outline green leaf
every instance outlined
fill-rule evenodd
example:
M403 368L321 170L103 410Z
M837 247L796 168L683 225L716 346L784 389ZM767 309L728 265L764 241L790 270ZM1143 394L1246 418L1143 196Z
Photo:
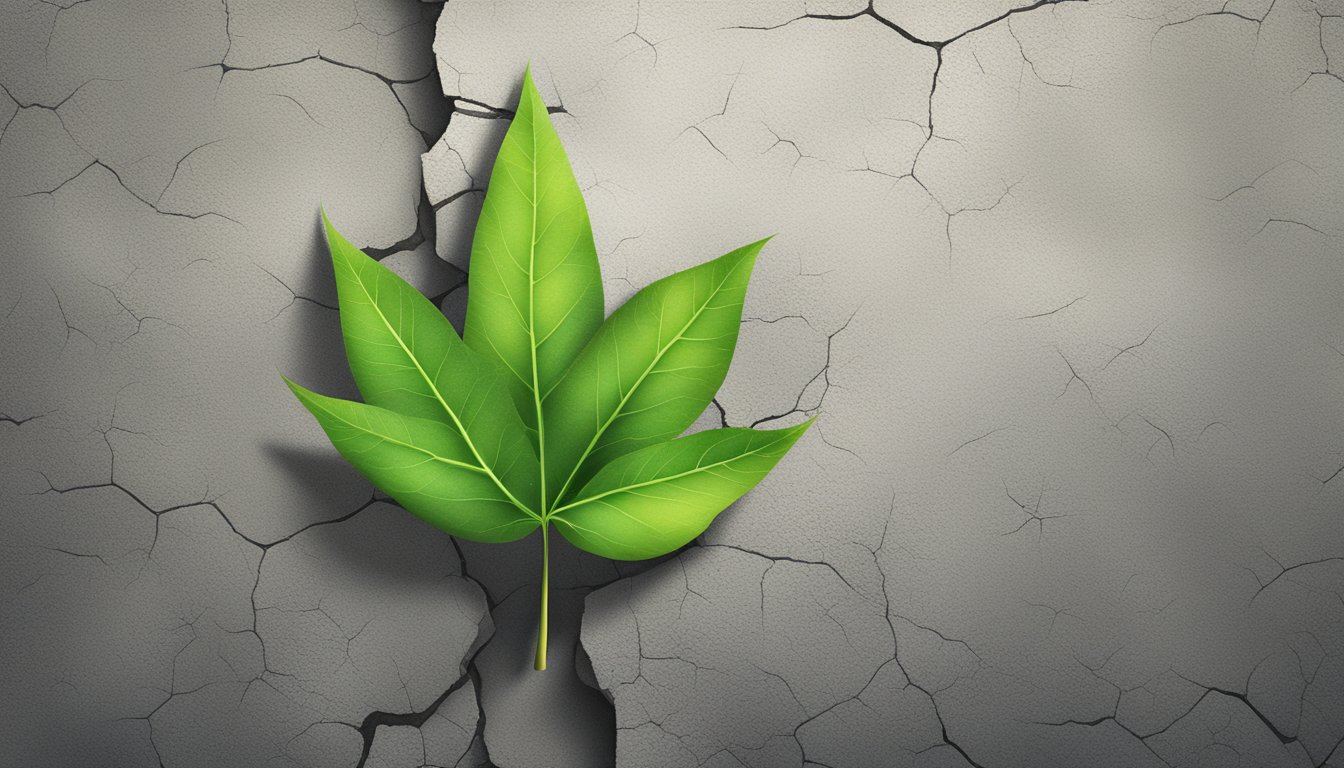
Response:
M578 500L553 511L551 518L565 538L581 549L612 559L637 560L659 556L679 548L704 531L716 516L758 483L809 427L811 422L780 430L729 428L710 430L646 448L620 458L605 467L578 493Z
M664 278L642 289L606 321L547 402L548 501L564 501L604 464L616 457L671 438L683 432L709 404L726 375L736 345L746 288L756 258L766 239L735 250L715 260Z
M528 70L524 80L517 110L496 159L472 244L465 339L475 350L498 361L505 371L517 406L527 426L544 434L545 426L542 402L602 321L604 308L601 277L586 206L567 158Z
M337 284L342 329L350 368L367 403L416 417L440 420L458 432L474 462L531 510L539 510L538 466L534 451L517 411L511 407L499 370L465 344L438 308L397 275L350 244L323 215Z
M289 388L318 421L336 448L352 465L406 509L452 535L483 542L509 542L525 536L539 525L539 518L515 500L478 465L460 433L442 422L407 416L375 406L322 396L286 379Z
M647 286L604 322L601 276L584 199L529 71L518 104L493 170L472 246L466 336L461 339L436 307L396 275L348 243L323 215L337 281L341 323L351 370L367 404L328 398L285 380L348 461L410 511L453 535L484 542L513 541L541 528L540 616L535 669L546 669L550 522L578 547L609 558L644 559L671 552L704 531L714 518L762 479L811 424L771 431L720 429L675 439L706 409L728 371L736 344L747 285L763 240Z

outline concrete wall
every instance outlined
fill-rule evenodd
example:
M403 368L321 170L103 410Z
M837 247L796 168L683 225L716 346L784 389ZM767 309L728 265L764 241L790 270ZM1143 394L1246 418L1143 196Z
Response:
M500 766L504 768L1015 766L1344 766L1344 58L1344 4L1303 0L997 2L493 2L177 0L4 0L0 15L0 506L5 549L0 571L0 763L37 766ZM530 672L538 541L493 547L453 541L388 503L340 460L276 375L352 396L317 218L319 202L354 241L399 270L461 322L471 229L528 60L585 190L612 308L648 281L775 232L756 269L733 371L701 425L778 426L819 415L817 425L770 477L681 555L652 564L610 564L563 546L553 564L552 670Z

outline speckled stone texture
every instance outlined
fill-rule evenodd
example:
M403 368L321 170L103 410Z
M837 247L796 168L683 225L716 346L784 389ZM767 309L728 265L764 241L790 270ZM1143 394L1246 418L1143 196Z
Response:
M0 0L0 521L0 765L466 768L829 768L1073 766L1344 766L1344 131L1344 3L1306 0L787 2L288 0ZM320 202L341 228L462 321L471 232L525 64L529 61L590 205L610 309L651 280L774 232L755 272L734 368L697 428L819 422L773 474L687 550L651 564L608 563L563 546L554 556L551 670L531 673L539 542L489 546L455 541L398 510L343 463L279 381L278 370L326 392L352 396L316 214Z

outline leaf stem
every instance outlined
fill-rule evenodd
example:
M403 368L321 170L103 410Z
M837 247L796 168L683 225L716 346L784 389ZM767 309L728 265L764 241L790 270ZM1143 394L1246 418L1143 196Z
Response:
M546 521L542 523L542 542L543 548L541 581L540 586L540 613L538 637L534 667L538 672L546 670L548 629L549 556L548 533L549 525Z

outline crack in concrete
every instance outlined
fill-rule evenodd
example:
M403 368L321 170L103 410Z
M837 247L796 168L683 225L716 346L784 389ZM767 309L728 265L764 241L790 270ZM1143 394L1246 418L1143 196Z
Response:
M1078 302L1087 298L1087 295L1080 295L1063 305L1047 311L1015 318L1017 320L1030 320L1053 316L1071 307Z
M1263 24L1275 7L1277 0L1271 0L1270 4L1263 15L1258 18L1234 11L1226 10L1233 0L1227 0L1220 10L1202 13L1179 21L1161 24L1153 36L1153 41L1164 30L1192 23L1204 18L1229 18L1250 23L1256 27L1256 41L1258 46L1260 35Z
M411 726L418 729L428 721L451 695L469 683L476 687L479 694L479 683L471 673L474 668L475 658L486 643L481 643L467 663L467 671L427 707L421 710L402 713L375 711L368 714L356 729L363 740L363 750L354 768L364 768L369 757L379 727ZM483 732L484 725L483 718L477 722L477 737ZM493 766L482 766L479 768L493 768Z
M1005 23L1004 38L997 41L1005 49L1001 52L1007 56L1008 87L1011 88L1011 73L1014 66L1018 69L1019 86L1029 69L1035 78L1047 86L1074 88L1072 77L1064 79L1054 75L1046 63L1047 59L1036 53L1037 48L1028 45L1024 47L1024 43L1031 43L1031 39L1024 35L1019 38L1024 26L1010 17L1027 12L1045 5L1055 5L1055 2L1048 1L1011 9L997 17L957 33L955 36L943 40L917 39L900 26L880 17L871 4L865 10L849 16L804 16L798 18L839 19L856 19L862 16L869 16L904 37L906 41L935 51L935 61L928 89L927 120L925 123L911 122L919 126L924 136L908 173L896 174L883 170L879 162L879 169L867 160L867 148L864 148L865 168L845 169L858 172L868 172L900 180L909 176L942 212L946 219L943 221L943 235L948 240L949 265L953 249L953 237L952 237L952 219L964 212L987 211L1006 201L1012 195L1014 200L1011 205L1006 205L1002 213L1010 219L1029 196L1013 192L1013 185L1005 185L997 200L990 205L994 192L999 191L997 185L986 184L984 191L990 194L985 199L985 207L956 209L954 204L946 204L925 185L924 179L930 179L933 188L943 193L942 180L930 172L937 170L936 166L940 162L939 145L934 145L934 151L927 153L922 152L936 139L960 143L959 140L938 136L934 132L935 93L943 94L938 106L945 109L948 106L947 99L955 92L950 90L940 90L940 85L938 84L941 76L945 81L954 74L950 65L948 70L943 70L943 52L949 45L979 29L989 27L991 24ZM1331 713L1301 696L1298 702L1298 728L1291 727L1291 711L1286 716L1274 709L1274 704L1265 704L1259 698L1260 688L1253 689L1251 681L1246 686L1246 693L1207 687L1202 688L1202 693L1188 711L1178 715L1174 720L1160 726L1139 726L1127 718L1119 698L1127 691L1146 689L1147 681L1143 685L1133 686L1131 677L1134 672L1120 665L1117 668L1122 670L1111 674L1107 665L1111 657L1096 667L1078 661L1100 680L1105 680L1116 689L1115 701L1109 703L1112 714L1093 718L1092 715L1097 712L1091 709L1087 715L1078 715L1077 717L1037 724L1057 727L1098 727L1107 723L1108 721L1114 721L1123 730L1129 732L1162 764L1172 764L1176 761L1167 753L1164 757L1150 746L1152 737L1172 730L1176 723L1182 721L1203 703L1206 707L1224 696L1241 702L1270 727L1280 743L1310 743L1315 751L1313 761L1320 761L1317 765L1326 765L1340 753L1340 746L1344 744L1344 737L1336 739L1332 732L1329 739L1322 736L1312 742L1297 731L1307 726L1302 725L1302 711L1311 712L1311 706L1316 706L1316 717L1325 718L1330 716ZM281 695L292 695L291 701L304 699L303 695L296 695L291 685L273 675L279 675L270 668L271 663L266 657L267 653L262 637L256 634L257 627L257 587L260 584L262 563L265 562L270 549L316 526L338 524L353 518L357 513L379 502L376 496L355 510L333 520L320 520L274 539L271 536L247 538L232 523L216 502L218 497L211 497L208 487L200 502L177 504L176 502L157 509L149 505L158 502L154 496L141 493L145 486L142 486L139 482L128 482L120 475L117 474L117 456L111 456L108 482L58 487L43 473L43 478L46 480L47 490L38 493L72 493L88 489L91 493L93 489L116 489L155 516L154 538L149 543L148 557L157 557L154 546L159 543L159 517L177 510L185 510L194 520L196 512L208 514L208 510L197 508L212 507L224 519L225 523L241 538L259 550L256 581L252 584L251 605L252 605L252 629L228 630L230 632L254 634L261 645L262 671L256 680L248 681L248 689L266 693L260 686L268 686ZM883 530L882 540L875 549L870 546L871 542L852 542L871 552L883 593L880 600L868 589L866 599L882 610L892 638L892 654L890 658L872 661L866 659L858 677L865 677L869 669L874 670L866 680L854 680L858 694L831 705L829 698L821 703L830 704L823 712L833 712L840 704L871 695L882 674L894 675L898 667L902 674L905 674L904 663L914 664L918 652L912 652L909 645L899 647L900 657L897 654L897 633L908 645L911 634L917 630L928 635L914 634L917 643L928 641L929 643L935 643L933 637L948 645L947 652L961 658L968 666L956 670L957 681L962 675L973 676L978 669L966 654L983 663L977 648L934 627L939 621L919 623L924 620L919 618L927 614L926 609L900 609L914 618L900 615L892 608L892 595L888 594L888 574L879 563L878 553L886 546L886 527ZM1180 318L1174 319L1171 325L1165 326L1163 338L1154 336L1166 319L1148 328L1146 335L1139 339L1145 328L1139 328L1136 334L1133 327L1125 328L1111 336L1112 331L1104 332L1121 345L1103 343L1106 348L1096 359L1078 357L1070 346L1063 347L1069 351L1068 358L1062 349L1056 349L1071 375L1056 398L1067 394L1075 378L1081 384L1096 407L1106 416L1105 410L1098 401L1099 395L1108 399L1107 405L1113 407L1117 413L1126 413L1118 396L1111 389L1098 389L1094 394L1093 385L1100 385L1105 379L1098 379L1099 372L1117 366L1117 371L1124 374L1153 373L1159 367L1153 353L1154 348L1150 344L1155 338L1160 348L1157 351L1178 353L1183 331ZM363 719L349 718L357 722L338 722L329 718L318 723L336 724L358 732L363 742L363 753L359 764L364 764L368 760L376 732L382 724L390 727L422 725L431 718L453 691L466 689L467 681L476 693L479 713L474 740L483 744L485 708L481 701L481 680L476 658L485 645L479 646L467 660L464 672L450 686L425 708L422 698L420 710L410 703L412 684L415 682L415 674L407 674L404 678L401 667L396 668L396 677L400 679L401 689L409 702L402 712L398 706L388 707L385 704L382 709L373 710L364 715ZM1221 417L1227 420L1209 420L1209 416L1202 413L1186 420L1179 412L1164 412L1151 403L1141 403L1136 409L1129 410L1128 416L1111 425L1119 429L1120 422L1133 417L1133 424L1152 442L1149 446L1147 456L1151 461L1151 455L1155 449L1161 454L1160 443L1167 442L1174 461L1178 452L1175 442L1179 438L1183 445L1180 447L1181 458L1194 451L1204 434L1216 426L1226 427L1228 423L1235 423L1252 437L1254 434L1249 420L1237 421L1235 413ZM193 611L180 617L180 622L165 630L173 643L167 650L172 652L173 665L171 681L164 692L168 697L143 718L130 718L130 719L144 719L146 726L150 730L149 743L161 764L166 756L171 760L171 755L168 754L160 717L159 733L154 733L155 724L149 719L175 697L206 689L208 686L220 683L207 683L197 688L181 675L188 674L191 669L189 665L190 654L199 651L205 641L210 625ZM930 753L930 750L944 750L945 754L942 757L949 760L960 760L979 766L953 738L970 748L972 752L978 752L981 742L980 737L965 733L957 727L962 712L951 708L950 698L955 694L944 693L947 689L941 682L926 683L926 677L917 677L922 682L918 686L909 681L909 676L907 675L908 686L922 693L930 700L943 742L921 750L918 754L928 753L930 758L935 757L936 753ZM128 331L134 330L122 340L123 342L145 331L147 338L158 321L173 324L168 321L179 316L154 305L154 311L166 315L170 320L164 320L149 313L147 306L136 298L139 295L126 289L126 282L117 283L116 278L95 280L84 278L88 282L110 296L110 301L100 301L98 306L106 307L108 317L117 324L117 329L126 328ZM637 2L634 10L634 27L619 38L633 49L627 56L647 51L660 77L676 64L672 43L664 45L665 39L659 38L653 24L662 21L650 12L647 3ZM1263 238L1264 241L1293 235L1305 235L1305 240L1316 243L1309 233L1313 232L1327 239L1337 235L1329 224L1327 219L1319 219L1320 214L1273 208L1274 217L1261 219L1263 222L1251 237ZM433 238L432 222L428 226L424 223L427 218L432 218L433 213L465 195L481 193L480 184L473 181L472 189L464 190L434 204L430 204L424 194L416 205L416 227L391 246L382 249L370 249L373 255L379 258L420 249ZM102 318L91 320L84 314L82 306L79 307L80 313L66 315L67 308L74 311L77 295L68 290L68 286L58 283L64 286L62 290L65 292L65 303L50 281L46 284L51 291L56 306L44 303L40 308L49 314L47 319L59 316L64 325L64 340L61 349L69 345L72 336L82 336L96 348L99 346L96 337L106 344L107 334L102 329L95 331L90 322L99 322ZM753 426L793 416L811 416L822 410L822 404L832 383L830 367L832 362L832 340L839 329L827 337L827 350L825 363L800 390L792 407L789 411L765 418L753 423ZM1251 602L1256 602L1261 593L1270 590L1279 581L1308 583L1306 578L1296 579L1295 576L1331 576L1341 557L1325 557L1295 562L1273 558L1279 571L1256 576L1258 589L1250 597ZM1287 160L1271 166L1249 182L1231 189L1220 197L1210 198L1217 202L1245 202L1241 194L1256 190L1255 202L1259 203L1261 195L1267 195L1276 187L1281 179L1271 174L1292 171L1298 165L1309 170L1314 178L1321 178L1328 169L1324 163L1318 166L1310 165L1305 160L1311 159L1307 154L1303 154L1304 161ZM818 151L806 133L795 133L794 128L766 119L759 122L773 139L763 152L765 155L777 151L785 153L785 157L779 163L772 163L777 166L791 162L790 174L805 158L810 158L810 153ZM1206 16L1230 16L1242 21L1225 20L1228 27L1239 34L1247 30L1243 25L1255 21L1257 44L1259 41L1262 27L1267 42L1278 27L1277 22L1287 13L1288 7L1276 9L1272 1L1264 12L1248 12L1244 8L1234 8L1231 4L1224 4L1221 10L1179 22L1163 25L1158 32L1167 27L1193 22L1197 18L1204 18ZM770 571L776 561L791 561L802 565L831 569L850 591L856 591L855 586L865 587L864 583L856 578L854 569L848 568L849 562L831 557L829 554L810 561L785 555L776 558L731 544L709 544L704 547L715 548L717 546L758 555L772 562L768 566L764 566L767 573L772 573L772 582L790 569L784 566ZM975 447L993 436L1012 429L1024 429L1025 421L1015 421L1010 419L991 421L989 424L981 422L977 427L976 421L960 422L956 430L962 432L962 435L977 435L951 447L951 444L960 438L947 442L944 437L941 444L952 448L946 456L979 457L982 452ZM199 159L205 148L224 140L219 138L197 145L177 160L167 181L162 188L141 194L131 193L159 213L193 218L222 215L211 212L193 215L163 210L168 191L176 182L177 177L191 175L192 158ZM1333 39L1327 35L1333 35L1335 23L1326 20L1344 18L1313 9L1317 15L1316 43L1319 45L1320 55L1307 61L1306 65L1295 69L1292 82L1297 82L1297 71L1312 69L1302 82L1302 85L1320 75L1344 81L1332 68L1330 52ZM36 421L56 412L43 411L31 404L15 399L13 416L0 412L0 423L10 424L8 432L17 442L27 437L43 437L47 426L51 426L54 431L59 425L55 420L47 423L39 422L33 427L24 427L29 421ZM1042 502L1039 494L1034 501L1018 492L1020 490L1017 486L1010 488L1007 485L1003 488L1016 508L1015 513L1023 516L1019 527L1003 535L1013 534L1026 529L1029 538L1029 529L1033 524L1038 528L1037 544L1043 540L1044 527L1049 525L1048 520L1054 520L1056 515L1042 513ZM118 557L91 550L78 543L54 542L34 546L52 554L54 560L59 562L61 557L84 561L91 570L118 567ZM63 117L70 117L74 111L83 107L82 102L71 102L68 108L62 109L80 89L77 88L59 101L53 101L50 96L44 97L46 103L21 103L1 84L6 97L15 104L15 117L24 110L35 109L53 111L58 121L48 121L44 116L41 121L53 123L47 130L56 131L55 122L59 124L76 147L83 148L66 127ZM761 669L759 665L755 669L761 678L769 678L768 685L772 691L786 702L791 699L799 707L812 700L811 708L815 710L818 706L814 700L808 699L813 692L785 671ZM120 164L115 160L116 155L110 152L96 158L91 152L89 163L81 171L49 190L29 193L29 196L41 196L42 195L56 195L64 188L66 194L74 194L74 188L66 186L84 173L111 173L122 188L130 191L126 184L122 182L122 177L110 166ZM462 119L473 118L473 119L501 120L513 116L508 110L463 97L450 97L448 111L454 116L463 115ZM1040 611L1050 611L1051 621L1049 622L1051 632L1059 625L1056 640L1063 641L1067 630L1069 633L1074 629L1065 619L1083 620L1069 609L1053 607L1057 605L1081 605L1082 603L1057 597L1048 598L1051 602L1027 602L1026 605ZM695 581L703 575L688 571L685 560L680 558L677 561L680 568L682 585L686 588L680 596L679 615L693 616L698 604L689 597L695 595L702 600L708 600L705 594L714 595L702 582ZM732 759L760 764L768 758L756 758L743 752L763 747L771 735L766 733L760 734L760 744L746 743L740 748L725 746L711 753L705 758L696 752L696 762L718 761L717 762L731 762ZM221 79L231 69L227 62L242 48L235 49L234 40L237 31L239 19L235 14L239 8L230 9L228 0L222 0L224 19L224 34L227 41L220 64L210 66L219 66ZM1328 671L1322 671L1327 666L1309 649L1299 652L1294 646L1302 679L1315 681L1319 674L1321 687L1330 685ZM408 91L391 88L405 116L430 146L434 143L425 129L416 123L426 124L416 110L418 103L415 95L407 96ZM690 743L693 733L676 733L687 729L664 725L665 716L650 716L644 725L622 725L621 730L625 733L647 727L647 729L657 728L680 739L683 743L680 747L692 753L693 744ZM115 398L111 422L100 422L97 429L111 453L113 445L119 445L117 435L124 433L146 436L118 422ZM704 123L704 120L711 120L715 115L709 115L700 123L686 129L683 134L690 132L693 129L718 152L721 147L731 152L734 145L726 142L713 123ZM802 752L802 760L809 765L825 766L816 753L815 745L809 739L801 724L793 730L794 740ZM328 301L298 294L286 282L258 264L257 267L263 269L290 294L290 302L280 309L280 313L300 300L327 308L334 308ZM639 660L660 658L652 655L643 647L643 642L657 642L658 631L648 626L640 627L637 615L635 628L636 639L642 646L639 648ZM854 627L846 621L847 616L831 613L825 606L818 615L817 620L826 625L827 619L838 626L845 640L851 640ZM341 631L340 637L333 637L333 641L336 643L336 656L339 659L339 647L343 637L346 644L346 656L351 656L350 644L365 628L359 622L346 622L349 626ZM1059 313L1064 313L1062 316L1072 320L1078 316L1069 307L1087 296L1080 296L1069 304L1026 317L1017 317L1015 320L1033 320L1059 316ZM704 674L727 674L726 670L712 671L713 664L705 664L703 661L689 660L665 655L667 661L687 665L687 670L681 670L678 674L692 670ZM298 99L282 94L273 95L282 100L289 100L292 104L275 103L266 109L286 109L296 107L304 112L305 116L320 126L321 122L315 118L320 113L308 109ZM329 604L325 604L319 600L316 608L304 609L315 620L335 623L342 618ZM710 403L713 409L708 412L706 421L728 427L730 420L725 408L717 398ZM14 121L13 115L0 126L0 145L9 148L19 138L18 132L9 130ZM733 101L733 88L730 84L719 116L726 114L730 105L733 108L732 119L736 119L748 109L742 106L740 101ZM1312 488L1312 492L1329 493L1331 488L1337 488L1336 477L1344 473L1344 467L1324 477L1315 478L1321 486L1321 489ZM416 84L429 87L426 82L433 74L411 80L395 80L379 76L388 87ZM393 33L381 33L367 24L358 16L359 9L356 8L356 17L345 29L360 28L384 38L387 34ZM971 229L977 228L972 222L978 217L965 217L964 219L959 219L958 240L956 245L959 254L963 250L962 235L964 225ZM464 579L482 585L469 571L466 558L462 556L461 548L455 540ZM342 67L352 68L368 74L377 74L361 67L346 65L325 57L323 52L303 60L312 60L314 58ZM652 662L647 665L649 674L655 682L649 682L650 678L645 678L645 666L642 663L638 679L653 686L658 680ZM1119 358L1131 357L1143 365L1142 371L1138 367L1127 368ZM57 8L54 17L60 16L63 8L70 7L54 0L41 0ZM764 616L766 606L765 576L762 575L761 611ZM298 61L269 64L268 65L251 68L252 70L269 68L298 63ZM497 606L487 591L487 607L492 617ZM625 578L619 570L610 580L604 582L607 586ZM775 323L784 318L753 318L753 322ZM6 312L6 319L15 313L23 294ZM943 127L947 117L945 111L938 111L940 119L937 121L941 129L948 130ZM578 586L573 588L576 592L590 590L604 585ZM1187 438L1195 428L1198 428L1200 424L1204 425L1193 442ZM1093 624L1102 624L1097 614L1085 613ZM58 176L33 186L50 187ZM1000 476L1012 477L1012 472L1014 470L1006 468L999 472ZM1042 328L1044 325L1032 326L1029 322L1021 327L1025 332L1034 328ZM1252 172L1264 168L1268 164L1257 162L1252 167ZM1107 676L1126 682L1126 687L1110 682ZM563 106L550 108L550 111L563 114L566 111ZM617 248L636 237L624 237L617 243ZM973 633L965 636L977 645L981 645ZM221 655L222 662L232 668L234 662ZM1002 425L988 431L980 431L996 422ZM1087 320L1090 322L1100 317L1088 311ZM235 671L235 677L246 677L247 670ZM1013 47L1016 46L1017 55L1022 59L1020 64L1013 57ZM172 531L174 523L170 517L165 530ZM1084 327L1070 324L1069 327L1072 330L1086 330ZM196 258L189 263L203 260L211 263L215 263L209 258ZM1277 552L1299 551L1285 547L1281 549L1275 548ZM396 694L396 681L391 681L390 691ZM893 510L889 516L887 526L891 523L894 515L894 498L893 499ZM87 143L90 147L102 145L90 139ZM309 691L315 698L323 695L320 691ZM84 158L76 155L77 161L74 165L83 164ZM512 592L506 592L499 600L506 601ZM69 123L83 133L82 124ZM70 5L89 2L89 0L74 0ZM837 649L844 651L844 641L837 643ZM981 57L976 55L976 51L970 51L978 64ZM1281 723L1276 731L1271 721L1276 720ZM986 756L976 754L981 761L990 762ZM1086 364L1075 366L1074 360L1084 360ZM383 242L394 240L402 233L395 233L396 236L387 238ZM814 715L804 722L813 722L820 715ZM951 203L954 198L945 194L942 197ZM76 683L60 682L60 685L69 685L73 689ZM851 584L841 574L845 574L855 581ZM754 601L755 594L748 594L748 602ZM1063 709L1064 714L1076 714L1073 710ZM8 109L8 103L0 99L0 105ZM1334 464L1323 468L1327 472L1335 468ZM775 686L782 683L788 694ZM990 62L980 64L982 72ZM856 378L860 378L864 371L856 371ZM460 286L452 286L448 291L459 290ZM983 56L983 46L975 44ZM951 713L951 721L945 720L944 716ZM76 15L70 15L69 21L76 21ZM1310 30L1308 26L1304 30L1310 38ZM159 755L160 747L164 746L164 754ZM1042 614L1039 624L1045 627ZM788 153L795 154L795 158L787 158ZM94 169L93 165L102 165L102 169ZM771 604L775 602L774 593L771 594ZM917 102L913 105L914 110L921 106ZM125 177L132 182L138 181L129 176ZM826 441L826 434L821 434L821 440ZM1312 568L1320 568L1319 572L1311 572ZM936 238L929 241L936 247ZM1283 177L1293 181L1286 172ZM1253 219L1248 228L1256 226ZM923 99L924 93L918 93L918 98ZM957 759L950 754L953 751L957 753ZM120 171L125 174L128 170L124 167ZM892 571L893 582L895 582L895 571ZM462 92L462 88L459 86L454 90ZM918 668L912 667L912 671L920 672ZM1115 405L1111 406L1111 400L1116 399ZM953 60L953 64L959 64L960 60ZM1246 178L1249 174L1233 178ZM844 594L844 591L836 590L837 594ZM1158 693L1151 693L1153 697L1159 697ZM825 274L823 271L808 274ZM236 68L249 72L248 68ZM119 194L115 190L111 190L111 194ZM807 318L795 316L807 322ZM1044 395L1048 399L1053 392ZM863 644L852 640L851 644ZM1090 373L1084 378L1081 373ZM1028 611L1018 610L1025 615ZM147 700L146 705L155 703ZM1237 748L1229 745L1228 750ZM896 592L895 586L892 587L893 594ZM985 647L979 649L991 652ZM823 754L821 760L828 760ZM1137 46L1142 47L1142 39ZM73 165L66 170L74 170ZM834 271L839 271L842 267L837 267ZM137 514L135 510L131 510L131 514ZM400 26L403 29L411 24ZM920 167L921 160L926 164ZM290 694L282 693L289 689ZM1305 20L1309 25L1311 18ZM309 99L308 103L317 104ZM127 710L134 712L142 709ZM424 736L421 736L421 742L424 742ZM1260 601L1261 605L1266 605L1263 601ZM1303 233L1301 230L1307 230L1307 233ZM1162 413L1162 416L1158 416L1156 413ZM1129 583L1126 582L1126 588L1129 587ZM367 635L362 636L367 641ZM661 684L666 684L666 679ZM1098 734L1098 738L1101 738L1101 734ZM1299 742L1299 739L1303 739L1303 742Z
M433 212L437 208L429 202L428 196L422 187L419 202L417 206L416 226L410 235L386 248L378 248L366 247L361 249L369 256L380 261L387 257L397 253L415 250L426 242L432 242L434 221Z
M1010 536L1021 531L1029 525L1035 523L1037 530L1037 544L1042 543L1045 525L1047 521L1067 518L1073 516L1071 512L1051 515L1043 514L1040 509L1045 493L1049 490L1042 484L1039 488L1034 500L1027 502L1018 499L1012 492L1005 482L1004 487L1005 493L1011 502L1024 517L1020 524L1016 527L999 535L1004 536Z
M862 308L861 306L852 312L841 326L827 335L825 360L822 366L804 385L791 408L784 412L759 418L746 426L753 428L799 414L811 417L819 413L832 385L830 374L834 338L848 328L853 319ZM822 389L813 405L803 407L803 400L814 383L822 381ZM719 409L724 425L728 424L727 414L716 398L712 403ZM784 317L761 322L777 322ZM852 454L848 449L832 446ZM802 318L809 326L810 322ZM745 320L755 320L749 317Z
M166 210L159 207L157 203L146 198L137 193L126 184L116 169L96 158L71 177L61 182L52 189L26 193L19 197L31 197L43 195L54 197L66 186L96 167L108 172L126 192L158 214L195 220L211 216L220 218L241 226L241 222L229 216L212 211L207 211L194 214L176 211Z
M1281 579L1290 573L1303 568L1330 563L1344 563L1344 556L1326 556L1289 565L1285 565L1277 558L1268 552L1262 549L1263 553L1272 560L1279 569L1278 573L1268 580L1261 580L1258 574L1252 571L1256 577L1259 587L1249 600L1252 602Z
M1010 9L994 17L966 29L950 37L940 40L924 39L915 35L900 25L876 12L874 1L870 0L868 6L859 12L848 14L805 14L783 23L766 27L746 26L728 27L732 29L742 29L766 31L780 28L796 22L808 19L835 21L845 21L863 18L870 18L897 33L900 37L913 44L931 49L936 53L936 61L929 90L928 105L927 141L934 137L933 104L943 60L943 50L960 39L1005 21L1016 15L1029 12L1047 6L1052 6L1068 3L1085 3L1090 0L1043 0Z

